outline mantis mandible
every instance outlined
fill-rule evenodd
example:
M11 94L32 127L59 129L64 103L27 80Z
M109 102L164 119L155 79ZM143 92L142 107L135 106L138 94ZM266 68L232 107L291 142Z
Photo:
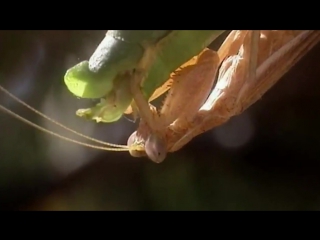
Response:
M85 144L59 136L60 138L93 148L115 151L129 151L132 156L147 156L153 161L160 164L165 158L167 153L177 151L196 136L226 122L230 118L241 113L255 102L269 89L298 61L320 40L320 31L293 31L285 30L281 31L271 30L262 31L234 30L229 35L217 52L206 49L185 63L178 69L172 73L168 81L161 86L166 86L170 81L170 89L160 110L149 104L149 99L143 92L143 84L149 82L142 71L136 71L126 76L129 80L125 82L124 86L117 86L116 89L123 89L128 92L139 112L140 120L138 129L129 137L127 146L106 143L78 134L95 142L111 146L105 147ZM43 131L50 132L22 118L0 105L2 110ZM150 98L154 98L164 92L156 90ZM56 122L54 122L69 131L74 131ZM0 86L0 89L13 96ZM21 103L30 108L27 104ZM59 134L51 133L56 136Z

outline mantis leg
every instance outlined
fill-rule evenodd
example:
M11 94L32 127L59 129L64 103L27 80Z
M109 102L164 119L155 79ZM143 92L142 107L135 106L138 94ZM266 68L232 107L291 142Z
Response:
M132 78L130 82L131 84L131 91L133 98L134 102L139 110L139 114L142 119L146 122L150 129L154 132L160 132L163 130L163 126L155 108L150 108L149 101L145 97L142 92L141 87L143 82L147 75L150 68L154 62L157 55L157 47L148 47L144 56L135 72L132 74Z
M203 52L193 59L172 77L172 85L160 111L158 117L164 127L162 132L155 133L148 125L146 119L142 116L138 130L131 135L128 141L129 146L137 145L141 144L141 151L134 151L130 152L132 156L136 156L138 157L144 155L144 151L149 158L155 162L159 163L164 159L168 150L168 141L171 137L167 135L167 129L170 124L178 119L183 119L186 121L191 121L197 113L202 104L204 103L215 81L215 78L219 63L219 58L216 52L214 52L206 48Z
M182 125L188 125L188 129L180 134L173 134L168 147L170 152L178 150L196 136L224 123L232 117L241 113L258 100L267 91L320 40L320 31L297 31L291 35L290 31L275 31L276 37L267 42L268 49L262 49L264 38L273 35L272 31L265 31L267 35L261 34L257 31L248 31L245 36L237 54L229 57L224 60L220 68L219 73L218 82L214 89L193 120L189 122L182 122L170 125L170 133L179 131ZM273 39L286 39L282 42L275 44Z

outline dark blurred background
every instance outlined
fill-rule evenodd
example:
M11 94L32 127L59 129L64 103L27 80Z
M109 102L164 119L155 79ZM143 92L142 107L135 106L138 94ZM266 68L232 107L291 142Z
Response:
M7 210L320 210L320 118L318 106L320 99L320 44L308 54L274 87L258 102L243 114L234 118L224 125L197 137L180 151L170 154L162 164L156 164L145 158L133 158L126 152L107 152L90 149L60 140L39 131L0 111L0 210ZM63 77L68 68L83 60L88 59L104 36L105 31L0 31L0 84L25 101L54 119L85 134L114 143L125 144L128 137L135 129L137 125L124 118L114 124L96 124L77 117L75 111L93 104L92 100L80 100L72 96L65 87ZM72 134L69 134L34 114L0 92L0 103L21 115L47 128L78 140L83 140Z

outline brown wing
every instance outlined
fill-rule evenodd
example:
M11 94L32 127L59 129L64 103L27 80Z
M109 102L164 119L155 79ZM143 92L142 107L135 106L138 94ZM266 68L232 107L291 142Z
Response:
M180 76L181 72L183 72L183 69L187 67L188 66L193 65L197 62L198 56L201 55L207 48L200 53L196 56L195 56L188 61L182 65L171 74L169 78L165 83L155 90L155 91L149 99L149 103L150 102L156 99L168 91L171 87L173 83L178 76ZM132 112L135 118L138 115L132 110L136 108L134 102L131 103L131 104L124 113L127 114L131 114Z

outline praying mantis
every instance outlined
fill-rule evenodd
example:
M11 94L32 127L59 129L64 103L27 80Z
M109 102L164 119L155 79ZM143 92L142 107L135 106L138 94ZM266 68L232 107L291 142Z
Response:
M253 104L279 80L288 70L320 41L320 32L313 30L296 31L282 30L233 30L225 40L217 52L203 47L198 54L182 64L179 68L172 73L167 81L154 91L150 98L143 93L143 84L147 83L148 79L144 72L139 70L124 74L130 80L116 88L123 89L120 93L128 93L129 99L118 115L123 113L128 114L137 109L140 120L138 129L128 139L127 146L103 143L97 140L92 140L111 147L86 146L113 151L129 151L132 156L137 157L146 156L154 162L159 163L164 160L168 152L174 152L178 150L198 135L224 123L234 116L240 114ZM169 90L160 110L149 103L149 99L154 99ZM20 118L0 105L2 110L37 128L42 128ZM151 57L148 62L152 67L153 61ZM1 87L0 89L4 91L12 97L6 90ZM117 121L117 116L109 121ZM80 142L73 141L79 144L87 145ZM130 106L126 107L128 101Z
M132 155L137 156L146 155L155 162L162 162L168 152L174 152L178 150L196 136L226 122L232 117L241 113L254 103L268 90L307 52L320 40L320 31L259 31L232 31L220 48L217 53L207 49L197 56L194 63L186 63L179 76L175 77L170 91L159 113L153 108L149 109L139 90L139 78L131 85L134 93L134 99L139 109L144 109L140 112L142 118L138 130L129 137L128 144L131 149L140 149L131 151ZM217 75L217 83L211 92L215 80Z

